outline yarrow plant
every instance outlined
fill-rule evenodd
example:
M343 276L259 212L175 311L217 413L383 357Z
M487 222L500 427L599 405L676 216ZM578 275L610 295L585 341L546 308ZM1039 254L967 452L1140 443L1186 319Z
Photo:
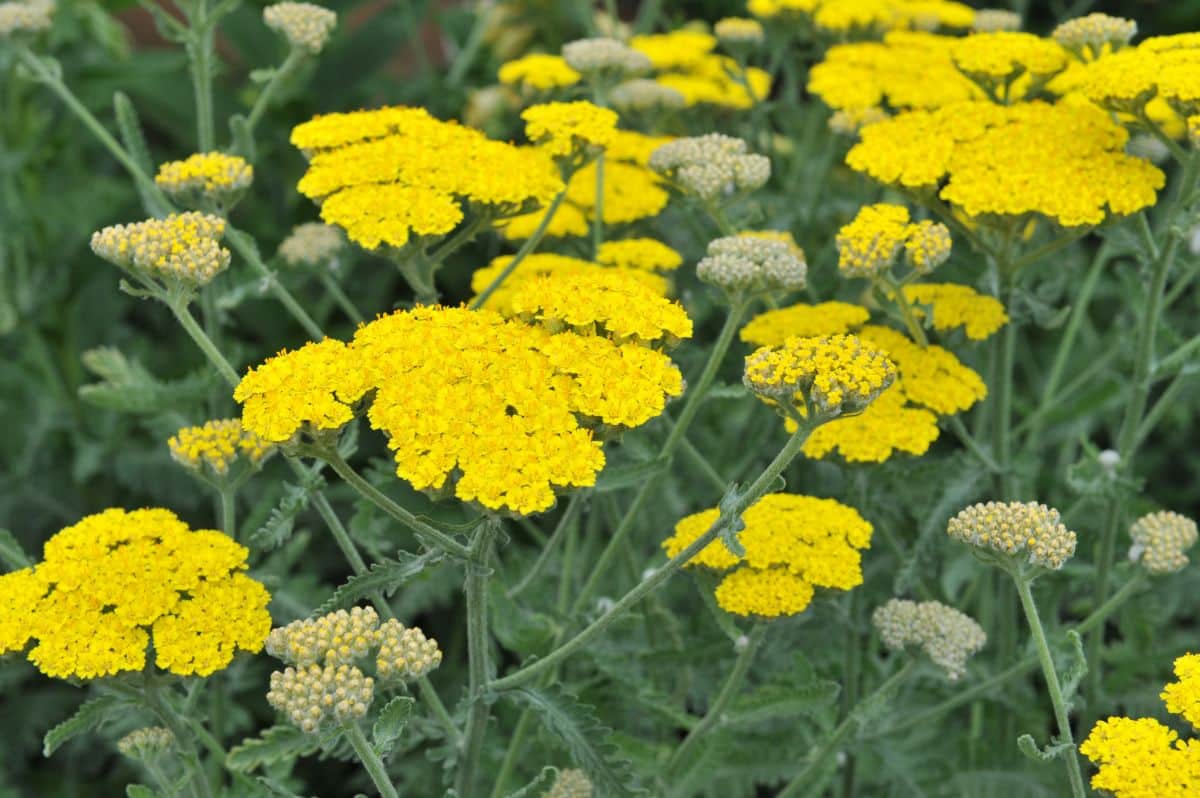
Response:
M1194 443L1200 115L1200 33L1186 31L1187 3L1075 15L1064 4L988 9L949 0L752 0L744 5L480 3L437 14L422 4L329 8L311 3L181 0L173 6L0 1L0 331L7 453L0 470L0 697L11 720L0 762L0 794L270 798L311 794L507 798L967 795L1183 797L1199 790L1200 662L1188 626L1195 548Z

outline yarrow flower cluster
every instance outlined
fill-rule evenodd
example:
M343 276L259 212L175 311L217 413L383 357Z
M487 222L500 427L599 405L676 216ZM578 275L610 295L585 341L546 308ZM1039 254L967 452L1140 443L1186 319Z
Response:
M728 612L770 618L801 613L811 601L815 587L848 590L862 583L861 550L869 547L874 527L852 508L831 499L781 493L766 495L743 514L744 528L737 537L745 553L739 557L720 540L710 543L686 564L690 567L703 567L725 574L715 593L719 605ZM721 516L717 507L680 519L673 535L661 544L669 556L675 556L703 535Z
M563 769L558 772L550 789L544 798L593 798L594 792L592 783L583 771L575 769Z
M207 676L229 665L237 649L258 652L271 626L266 607L270 597L262 585L245 574L248 550L217 530L193 530L166 509L123 510L114 508L85 518L59 532L45 543L42 563L0 576L0 654L24 650L32 639L35 643L25 656L49 677L89 679L144 669L151 638L157 666L174 674Z
M1080 752L1099 767L1091 782L1092 787L1118 798L1188 798L1200 792L1200 739L1180 740L1176 731L1152 718L1110 717L1097 723L1079 748ZM1200 655L1189 653L1175 660L1174 671L1179 681L1166 685L1160 696L1169 711L1182 717L1195 728L1200 727Z
M311 222L296 226L279 246L278 253L285 263L294 267L303 266L311 268L322 266L333 266L338 256L345 247L345 239L336 227L317 222Z
M528 138L554 157L573 161L588 160L604 149L615 138L618 116L611 109L603 108L586 101L546 103L529 107L521 114Z
M340 722L363 717L372 703L377 679L366 675L362 669L365 660L373 660L375 674L381 683L419 679L441 664L442 653L436 641L427 638L419 628L405 626L394 618L381 624L375 609L356 607L349 611L341 610L313 619L296 621L272 630L266 641L267 652L293 667L272 673L268 702L304 731L313 735L328 719Z
M746 142L741 139L714 133L696 137L684 138L662 145L651 154L649 161L650 168L675 182L685 191L705 200L710 200L755 190L766 184L771 172L770 161L765 156L749 153Z
M985 33L975 33L955 42L951 51L953 61L962 72L991 91L999 90L1021 75L1028 75L1035 80L1045 80L1066 68L1068 61L1067 55L1058 44L1029 33L1009 31L997 31Z
M757 67L742 68L731 58L713 53L718 39L703 31L681 29L667 33L633 36L630 46L646 55L656 70L655 81L683 96L685 106L706 105L736 109L747 109L768 96L772 87L769 73Z
M161 165L155 177L155 183L174 199L191 207L203 207L211 205L226 209L232 206L250 185L253 177L253 167L242 158L218 152L196 153L183 160L168 162Z
M696 266L697 277L733 295L741 295L775 291L793 291L801 289L806 285L807 269L803 251L780 240L747 233L715 239L708 244L706 256Z
M244 404L243 425L271 441L288 441L306 426L334 430L353 418L352 405L373 389L368 418L373 428L385 431L396 459L397 473L419 490L444 491L487 508L525 514L552 507L556 488L591 486L605 461L596 428L617 429L637 427L662 412L667 399L683 393L682 376L665 354L634 342L618 342L598 334L558 333L482 310L425 308L383 316L360 328L349 346L331 339L277 356L249 373L234 394Z
M403 247L415 237L428 238L450 233L464 217L464 201L479 211L498 216L521 214L548 203L563 187L557 168L549 154L539 148L523 148L486 138L482 132L450 122L441 122L421 108L388 107L375 110L322 115L293 129L291 142L312 157L298 188L302 194L320 203L322 220L345 230L350 239L366 248Z
M714 25L713 31L719 42L726 47L736 48L757 46L763 42L765 37L765 32L761 23L753 19L728 17L720 20Z
M247 459L251 465L256 466L272 451L272 445L253 433L243 429L241 421L237 419L210 420L203 425L182 428L167 442L172 458L187 468L208 473L220 477L226 475L234 462L243 457Z
M596 262L606 266L655 272L673 271L683 264L683 259L679 252L662 242L652 238L632 238L620 240L609 240L602 243L596 254Z
M217 216L196 212L187 212L131 224L106 227L92 235L91 246L94 253L124 269L133 271L146 278L195 288L206 284L230 265L231 253L219 243L225 231L225 221Z
M498 72L498 79L502 84L516 86L537 91L545 91L572 86L582 80L582 74L569 66L563 56L540 53L531 53L503 64Z
M928 315L934 330L942 333L961 328L967 338L974 341L985 340L1004 326L1009 320L1003 304L993 297L981 294L968 286L948 283L916 283L902 288L907 301L917 306L915 310L918 315Z
M682 92L651 79L643 78L635 78L621 83L614 87L609 98L613 106L624 111L646 111L658 109L678 109L686 106L686 100Z
M1129 44L1137 33L1137 23L1132 20L1120 18L1097 12L1081 17L1068 20L1058 25L1052 33L1052 38L1062 46L1087 60L1093 60L1108 52L1116 51Z
M666 278L645 268L628 265L603 266L599 263L551 253L533 253L520 262L520 268L510 274L506 280L491 294L484 306L506 315L511 315L512 299L526 284L543 277L576 275L587 276L595 272L612 270L621 273L625 279L641 284L659 296L667 296L671 286ZM510 263L513 257L507 255L495 258L485 267L477 270L472 274L471 288L477 295L486 289Z
M608 79L618 79L623 76L634 75L650 71L652 67L650 60L645 54L633 49L618 39L598 37L572 41L565 44L562 49L562 57L569 67L584 76L601 77Z
M896 374L894 365L885 355L851 335L833 335L823 337L789 338L781 346L760 348L747 357L744 378L746 387L761 398L778 407L790 417L795 413L803 415L810 410L825 418L862 411L894 381Z
M152 762L167 752L175 746L176 739L173 733L166 727L156 726L136 729L123 736L117 743L117 748L120 753L129 758L146 762Z
M1155 574L1172 573L1183 569L1189 562L1186 552L1197 542L1199 536L1196 522L1180 514L1167 511L1160 511L1140 517L1129 530L1134 543L1129 552L1130 559L1141 564L1149 572Z
M976 32L1016 31L1021 28L1022 22L1020 14L1006 9L989 8L976 10L972 29Z
M335 12L317 5L305 2L281 2L266 7L263 11L263 20L266 26L282 34L291 47L313 54L319 53L323 48L337 23L337 16Z
M1064 526L1058 511L1036 502L988 502L973 505L961 511L949 521L948 532L950 537L981 549L988 550L1015 557L1022 556L1029 564L1051 570L1058 570L1075 553L1076 535Z
M10 38L17 34L31 34L41 32L50 28L56 4L53 0L12 0L0 4L0 38Z
M984 647L987 638L982 627L966 614L937 601L914 602L902 599L892 599L875 610L871 619L885 645L898 651L912 645L919 646L934 663L944 669L949 680L956 681L965 674L966 661Z
M816 304L802 303L761 313L742 328L738 336L745 342L761 346L775 346L794 336L807 337L848 333L866 323L870 314L863 306L837 301L829 301Z
M747 7L754 16L775 21L805 21L825 31L841 34L877 34L883 31L910 29L931 30L939 28L967 29L972 26L976 12L967 4L945 0L804 0L750 0Z
M928 274L949 258L952 244L949 231L943 224L926 221L911 223L908 211L904 206L889 204L876 204L862 207L853 221L841 228L837 234L836 241L839 257L838 266L843 276L872 278L887 273L902 250L910 267L919 274Z

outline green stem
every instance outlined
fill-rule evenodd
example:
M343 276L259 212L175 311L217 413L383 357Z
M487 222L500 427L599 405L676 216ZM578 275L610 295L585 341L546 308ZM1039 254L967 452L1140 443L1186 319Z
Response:
M479 231L490 219L488 215L477 213L468 223L464 225L434 253L429 258L430 269L435 272L451 254L464 246L475 238Z
M598 258L600 249L604 240L604 193L605 171L605 155L602 151L595 162L596 177L592 232L592 249L593 259Z
M533 233L522 245L506 266L478 296L470 302L469 309L477 309L484 305L492 295L515 270L526 257L534 251L544 236L552 220L567 195L565 187L551 202L538 226Z
M565 509L548 541L544 544L537 560L526 572L519 582L506 592L506 596L511 599L518 595L530 586L536 579L547 562L557 543L567 526L574 522L583 504L583 493L574 493L570 498Z
M451 87L457 87L461 82L476 58L483 45L488 28L488 13L483 14L477 6L475 13L475 19L463 46L456 55L447 75L447 84Z
M324 288L332 297L345 314L356 324L362 324L365 320L364 316L346 294L338 283L328 271L322 270L319 274L319 278Z
M468 559L471 553L470 549L440 530L420 519L385 495L353 469L334 448L325 448L317 452L322 459L326 461L335 472L365 498L414 532L427 545L432 545L458 558Z
M1029 578L1018 574L1013 574L1020 600L1034 640L1037 655L1041 664L1059 731L1059 740L1069 746L1069 752L1064 755L1074 798L1085 798L1086 792L1076 751L1069 717L1057 673L1036 605L1031 592Z
M673 754L665 767L668 774L675 771L685 759L687 754L703 737L723 720L723 715L728 705L738 693L765 638L767 627L765 623L760 623L752 629L733 666L722 688L704 716L697 725L693 727Z
M1155 429L1165 413L1170 409L1177 406L1177 402L1182 392L1188 385L1193 374L1179 374L1165 389L1145 416L1139 428L1133 444L1134 448L1139 448L1149 435Z
M521 714L510 738L509 744L492 789L491 798L501 798L505 793L505 788L522 750L522 746L529 729L529 725L533 718L532 710L526 709Z
M460 762L455 782L457 794L464 796L473 795L490 709L486 694L489 670L489 648L487 596L489 579L491 574L490 561L494 538L500 527L496 521L488 520L480 525L470 548L465 587L467 615L468 661L468 687L469 703L464 740L460 749Z
M208 0L194 0L194 12L189 15L190 30L187 46L195 100L198 152L206 153L215 150L215 136L212 87L215 29L215 21L208 17Z
M878 279L890 292L893 300L900 309L906 327L912 339L922 347L927 347L929 343L926 333L916 315L914 308L903 291L902 287L889 275L883 275Z
M221 513L221 529L231 538L237 541L236 512L236 491L228 487L224 487L219 490Z
M184 762L191 775L189 782L193 793L203 798L212 798L212 788L200 762L193 735L188 732L189 725L182 721L178 713L162 699L155 684L147 679L143 681L140 693L146 705L171 731L182 748Z
M853 730L864 707L878 698L886 695L895 689L915 669L916 660L910 660L880 685L873 693L859 701L843 720L815 751L811 752L803 769L777 794L775 798L792 798L809 786L809 781L830 763L831 756L837 748Z
M356 722L349 722L343 725L342 729L347 740L354 749L357 756L383 798L399 798L399 793L393 784L381 759Z
M728 481L724 478L701 452L685 437L679 445L681 451L696 467L703 477L719 492L723 492L728 485Z
M994 474L1001 474L1003 470L1002 466L988 453L969 431L959 417L955 415L946 418L949 427L969 451L977 457L984 466Z
M217 348L192 315L186 303L183 299L167 303L177 320L191 338L221 375L232 387L236 387L240 381L238 374Z
M748 309L747 303L742 302L732 306L701 374L694 386L689 389L688 398L658 456L659 460L670 460L683 440L703 401L706 394L714 379L731 344L738 328ZM617 528L609 537L608 543L597 561L591 566L589 578L577 596L572 608L572 615L578 615L599 585L613 559L621 549L643 507L655 493L657 480L652 477L644 481Z
M307 54L301 49L293 48L279 67L275 69L270 78L256 99L247 117L246 125L247 133L252 135L255 127L268 107L279 87L295 70L304 60Z
M1007 501L1015 498L1016 489L1012 471L1012 438L1011 431L1013 388L1017 332L1017 326L1012 319L1003 329L996 349L1000 362L997 386L996 415L992 450L999 468L996 475L1000 498ZM1006 307L1011 306L1012 292L1008 290Z
M225 238L258 276L264 280L273 295L305 330L311 339L318 341L323 340L325 335L319 326L299 304L291 294L278 280L276 275L263 261L252 238L244 232L228 227L226 231Z
M1013 273L1018 272L1026 266L1030 265L1053 253L1061 250L1078 241L1092 232L1092 227L1084 227L1054 240L1028 253L1015 261L1012 266Z
M739 498L703 534L614 603L607 611L574 637L545 656L490 684L490 688L496 691L516 688L554 668L600 634L619 617L664 583L703 549L733 526L745 510L773 488L785 468L798 454L813 427L809 425L801 425L773 460Z

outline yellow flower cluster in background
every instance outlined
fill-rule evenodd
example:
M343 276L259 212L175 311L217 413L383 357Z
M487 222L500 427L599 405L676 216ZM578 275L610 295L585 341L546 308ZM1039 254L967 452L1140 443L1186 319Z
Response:
M183 201L194 201L208 199L218 202L226 202L237 197L252 183L253 169L243 158L218 152L196 153L183 160L164 163L159 168L154 182L169 195Z
M1152 718L1111 717L1097 723L1078 750L1100 768L1090 781L1093 788L1111 794L1117 798L1188 798L1200 793L1200 739L1181 740L1174 730ZM1161 695L1168 711L1181 716L1195 728L1200 726L1200 654L1185 654L1174 662L1175 673L1179 681L1166 685Z
M602 335L560 332L504 318L489 310L423 308L381 317L359 328L350 346L331 340L279 355L248 374L234 396L245 403L243 424L271 441L290 439L306 421L321 429L337 428L353 416L350 404L374 389L368 414L372 427L386 432L400 476L419 490L445 491L486 508L528 514L552 507L556 489L591 486L606 460L595 427L632 428L662 413L667 399L683 393L682 375L666 355L634 342L619 343Z
M302 194L320 203L322 219L345 230L350 239L369 249L405 246L413 237L441 236L453 230L464 217L464 201L491 215L515 215L545 205L563 188L553 159L541 148L521 147L489 139L480 132L453 122L439 121L422 108L389 107L375 110L322 115L293 129L291 142L312 158L298 188Z
M1058 43L1029 33L1010 31L997 31L973 34L955 41L951 46L951 58L961 72L993 91L1004 89L1017 78L1026 74L1035 81L1043 81L1067 67L1068 54Z
M531 53L503 64L498 72L498 79L502 84L526 87L534 90L545 91L572 86L582 80L582 75L568 65L561 55L538 53Z
M615 137L618 118L615 112L586 101L544 103L529 107L522 112L521 117L525 122L526 134L530 141L537 144L554 157L566 157L580 152L603 150Z
M869 317L867 309L861 306L838 301L831 301L815 304L802 303L761 313L744 326L740 332L740 340L760 346L774 346L782 344L787 338L794 336L806 337L847 333L865 323Z
M1080 104L1034 102L1005 106L982 102L962 102L931 111L913 111L867 126L861 132L861 141L849 151L846 160L851 167L885 184L910 189L933 191L969 216L1017 217L1032 213L1047 216L1066 227L1101 224L1109 215L1128 215L1156 203L1156 191L1164 185L1164 173L1148 162L1123 152L1129 134L1100 109Z
M925 307L930 309L932 327L939 332L947 332L961 328L968 338L977 341L985 340L996 332L1008 322L1008 316L1002 303L992 297L982 294L965 285L942 283L919 283L903 287L903 292L908 301L917 306L915 310L920 316L925 314Z
M610 240L602 243L596 255L596 261L602 265L656 272L673 271L683 264L683 258L678 252L666 244L655 239L647 238L632 238L621 240Z
M709 544L687 563L687 567L702 567L725 574L715 593L719 605L728 612L769 618L797 614L807 608L816 587L848 590L862 583L860 550L869 548L873 527L856 510L831 499L779 493L765 496L742 515L745 526L737 538L745 553L738 557L720 539ZM662 544L667 554L673 557L703 535L720 517L720 509L714 508L682 518L676 526L675 533Z
M976 12L966 4L944 0L750 0L747 7L754 16L770 20L806 20L824 31L839 33L876 34L889 30L915 28L923 30L933 30L938 28L967 29L973 25Z
M168 442L170 453L175 460L188 468L199 469L206 467L218 476L224 476L237 459L243 456L256 466L271 450L271 444L253 433L243 429L241 421L237 419L210 420L203 425L182 428Z
M647 287L660 296L666 296L671 292L668 279L644 267L624 266L604 266L587 260L551 253L535 253L523 259L516 270L493 292L484 306L507 315L511 314L511 299L527 282L551 275L587 275L597 271L613 270L623 273L628 280L635 281ZM477 295L486 289L502 272L514 257L506 254L493 259L486 267L477 270L472 274L471 288Z
M114 508L87 517L56 534L45 543L43 561L35 566L0 576L0 654L24 650L31 639L36 642L26 655L42 672L52 677L88 679L144 669L151 637L157 666L175 674L206 676L229 665L237 649L259 652L270 629L267 590L245 574L247 550L219 531L192 529L166 509L123 510Z

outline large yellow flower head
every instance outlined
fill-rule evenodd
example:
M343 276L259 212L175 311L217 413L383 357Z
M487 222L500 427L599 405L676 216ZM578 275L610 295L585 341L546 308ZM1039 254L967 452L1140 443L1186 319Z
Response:
M833 420L812 430L801 451L808 457L818 460L836 452L848 463L882 463L898 452L918 456L924 455L939 435L937 416L929 410L908 401L902 381L898 381L880 395L860 414ZM788 429L796 423L789 420Z
M931 30L939 28L967 29L972 26L976 12L968 5L947 0L750 0L747 7L751 14L764 19L787 21L804 21L830 33L864 35L877 35L885 31L912 28Z
M173 198L189 207L203 207L213 206L225 209L231 207L250 185L253 177L253 168L243 158L218 152L196 153L183 160L168 162L161 165L155 177L155 183Z
M951 53L954 63L963 73L987 87L992 88L1009 83L1018 77L1027 74L1035 80L1044 80L1066 68L1068 61L1068 53L1056 42L1023 32L998 31L985 33L975 33L957 41L952 47Z
M436 237L451 232L463 218L465 203L491 216L515 215L545 205L562 189L562 182L551 156L538 148L520 147L486 138L481 132L452 122L441 122L419 108L392 107L375 110L322 115L293 129L291 142L312 157L298 190L321 204L321 219L344 229L352 240L367 248L402 247L415 237Z
M257 466L271 451L271 445L255 434L244 429L240 420L236 419L210 420L203 425L182 428L168 442L170 453L177 462L189 469L206 472L219 477L226 475L234 462L244 457L251 465Z
M1181 740L1175 731L1152 718L1111 717L1097 723L1078 750L1100 768L1090 781L1093 788L1119 798L1188 798L1200 793L1200 739ZM1195 728L1200 728L1200 654L1189 653L1175 660L1174 671L1178 681L1166 685L1160 696L1169 711L1182 717Z
M554 102L531 106L522 112L521 117L526 123L525 128L528 138L556 158L570 158L576 156L590 157L602 150L611 142L615 135L618 118L615 112L583 100L570 102Z
M1033 102L1007 106L967 101L932 111L912 111L863 128L860 141L847 155L847 164L884 184L935 193L969 216L1013 218L1033 214L1047 216L1065 227L1098 225L1111 215L1127 215L1154 204L1166 177L1151 163L1123 153L1128 134L1098 108L1081 104Z
M516 86L527 89L545 91L572 86L579 82L583 76L568 65L562 56L548 54L532 53L503 64L498 72L498 79L502 84Z
M196 212L187 212L180 214L172 214L163 219L152 219L128 225L114 225L93 233L90 244L93 252L102 258L152 281L195 288L206 284L230 265L231 253L219 243L227 224L218 216Z
M42 563L0 577L0 654L24 650L31 640L36 642L26 655L42 672L52 677L89 679L144 669L151 638L157 666L174 674L206 676L229 665L237 649L259 652L271 626L266 607L270 597L261 584L245 575L247 550L219 531L192 529L166 509L121 510L113 508L85 518L55 534L45 545Z
M753 505L743 514L744 528L737 537L744 553L735 555L721 539L709 544L686 564L690 567L702 567L726 574L716 590L717 603L729 613L770 617L798 614L808 606L816 587L848 590L862 583L860 550L869 548L873 527L857 511L834 500L791 494L770 494ZM685 517L676 525L675 533L662 544L667 554L673 557L703 535L720 517L720 509L714 508Z
M764 400L778 407L789 417L814 412L826 418L860 412L895 380L895 365L884 354L851 335L832 335L823 337L790 338L780 346L760 348L747 357L744 378L747 388Z
M908 237L910 217L907 209L903 206L888 204L876 204L861 208L853 221L841 228L835 238L839 256L838 267L843 275L849 277L874 277L887 271L903 248Z
M585 276L598 271L614 270L622 273L625 279L638 282L660 296L667 296L671 286L666 278L645 269L626 266L605 266L578 258L550 253L536 253L526 257L499 287L493 292L484 306L507 315L512 315L512 299L526 283L543 277L573 275ZM493 259L486 267L477 270L472 274L471 289L478 294L484 291L503 271L514 258L510 254Z

